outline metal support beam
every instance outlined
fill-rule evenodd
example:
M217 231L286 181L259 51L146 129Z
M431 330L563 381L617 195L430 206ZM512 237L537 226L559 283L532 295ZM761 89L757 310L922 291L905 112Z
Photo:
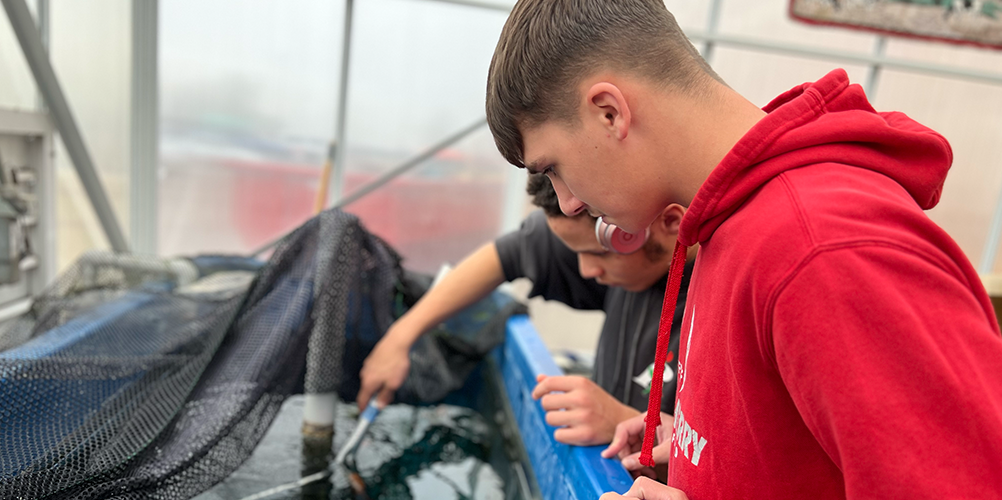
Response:
M946 65L905 60L870 54L863 54L818 48L810 48L769 41L748 37L696 32L687 32L688 39L695 41L711 41L719 45L726 45L748 50L777 53L802 57L829 60L864 65L879 65L886 68L915 73L995 84L1002 84L1002 73L975 70Z
M44 49L48 52L50 43L50 35L51 13L49 0L37 0L36 4L37 16L37 23L39 31L39 37L42 43Z
M718 30L720 15L722 8L722 0L712 0L707 20L707 33L714 36ZM703 59L712 66L712 62L714 54L714 41L709 39L704 40L702 54Z
M442 3L479 8L498 11L507 13L511 11L511 7L505 5L489 2L473 0L429 0Z
M346 206L369 194L398 176L408 171L427 160L442 150L459 141L486 124L486 119L481 119L443 140L421 153L379 177L379 178L357 190L347 197L339 201L335 206L340 207Z
M50 4L49 0L37 0L37 24L39 32L39 38L46 53L49 53L50 39ZM37 95L37 109L41 110L45 109L45 100L39 92Z
M155 255L157 251L158 205L158 187L157 178L158 154L158 0L137 0L132 3L131 111L130 164L130 240L132 249L138 253Z
M867 75L867 79L864 88L865 93L871 104L875 98L882 68L881 64L871 64ZM887 38L883 36L879 36L876 40L873 53L877 57L881 57L885 54Z
M346 137L347 97L348 93L352 26L353 20L353 6L354 0L345 0L345 14L343 33L343 40L336 127L336 135L333 165L332 185L329 194L329 199L335 204L341 199L343 188L346 152Z
M59 133L112 248L116 251L127 252L128 246L69 107L41 40L34 20L24 0L1 0L24 55Z
M997 259L998 250L1000 245L1000 238L1002 238L1002 190L1001 188L991 223L989 227L987 237L979 265L978 270L979 274L991 274L994 270L994 266Z

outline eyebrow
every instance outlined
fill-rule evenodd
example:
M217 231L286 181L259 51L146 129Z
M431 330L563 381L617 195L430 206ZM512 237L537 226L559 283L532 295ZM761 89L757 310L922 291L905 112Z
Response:
M537 159L537 160L524 164L526 169L533 174L538 174L542 169L540 166L540 164L546 163L542 160Z

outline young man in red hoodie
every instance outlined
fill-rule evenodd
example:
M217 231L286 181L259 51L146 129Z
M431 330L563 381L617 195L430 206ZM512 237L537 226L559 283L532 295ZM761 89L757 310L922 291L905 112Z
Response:
M625 496L633 498L813 498L999 498L1002 494L1002 339L991 305L974 269L955 242L922 212L936 205L953 155L944 137L899 113L878 113L841 69L787 92L761 110L725 85L700 57L659 0L519 0L505 25L488 73L487 117L498 148L512 164L548 174L567 215L586 210L629 231L640 231L669 203L690 206L681 224L677 250L700 243L683 320L674 424L658 451L670 458L667 487L641 478ZM658 404L650 404L643 461L649 465ZM672 311L672 295L670 279L664 310Z

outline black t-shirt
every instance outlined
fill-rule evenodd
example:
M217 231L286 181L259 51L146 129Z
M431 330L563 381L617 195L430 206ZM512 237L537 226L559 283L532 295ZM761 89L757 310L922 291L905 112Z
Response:
M523 277L534 283L529 297L540 296L548 300L557 300L577 309L605 311L606 317L596 351L594 380L603 389L622 402L640 411L646 411L657 340L657 333L667 277L663 277L650 288L641 292L631 292L618 288L601 285L591 279L582 278L578 270L577 255L563 244L550 230L543 211L534 211L522 224L519 230L502 236L495 241L506 280L510 281ZM664 376L664 395L675 394L680 322L685 309L686 290L692 269L692 261L686 265L670 338L670 360ZM673 413L674 397L663 397L662 412Z

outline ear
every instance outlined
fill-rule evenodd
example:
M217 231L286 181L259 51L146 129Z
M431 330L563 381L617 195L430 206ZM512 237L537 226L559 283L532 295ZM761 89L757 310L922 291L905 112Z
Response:
M671 204L664 208L655 223L658 229L669 235L677 237L682 219L686 213L686 209L680 205L676 204Z
M614 84L607 82L599 82L591 86L585 94L586 119L597 120L610 135L618 140L622 140L627 137L631 124L632 115L626 100L621 90Z

